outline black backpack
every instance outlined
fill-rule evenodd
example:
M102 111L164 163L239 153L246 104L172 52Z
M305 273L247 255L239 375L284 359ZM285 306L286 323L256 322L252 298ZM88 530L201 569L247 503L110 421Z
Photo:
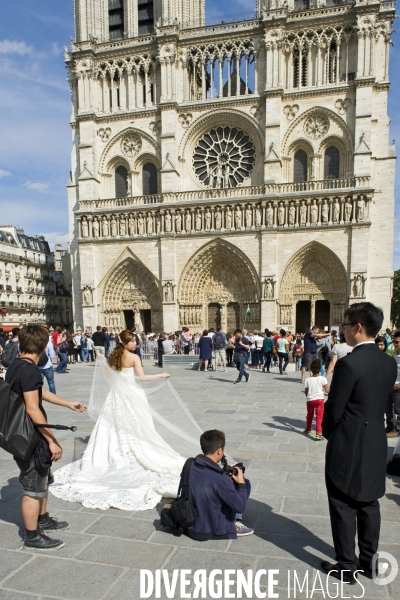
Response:
M39 360L37 366L40 367L44 367L47 363L49 359L49 358L46 351L40 355Z
M12 388L18 376L19 370L24 367L23 361L10 383L0 379L0 447L12 455L16 458L24 460L30 459L39 441L39 435L26 411L25 404L23 397L13 391Z
M185 463L182 471L180 483L178 491L178 498L173 502L164 506L161 512L161 524L165 527L180 528L184 529L193 524L198 514L197 508L194 508L189 498L189 482L190 468L194 461L194 458L189 458Z
M4 367L8 368L14 361L19 355L19 343L10 341L4 348L1 357L1 361Z
M218 332L214 335L213 342L214 346L216 349L220 349L223 348L226 342L226 338L224 333L220 332Z

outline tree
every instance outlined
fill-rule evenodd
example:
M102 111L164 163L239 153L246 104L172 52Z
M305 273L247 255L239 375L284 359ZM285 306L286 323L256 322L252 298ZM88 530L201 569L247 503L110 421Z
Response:
M400 269L394 271L393 286L393 291L391 303L391 321L394 327L400 327Z

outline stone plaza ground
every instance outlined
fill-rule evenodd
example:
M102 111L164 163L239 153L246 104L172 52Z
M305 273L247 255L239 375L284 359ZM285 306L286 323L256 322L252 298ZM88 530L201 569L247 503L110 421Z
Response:
M206 373L177 368L170 370L173 384L187 403L202 429L219 428L226 432L228 452L236 459L244 462L253 489L242 521L256 530L254 535L236 540L200 542L173 535L160 528L159 507L153 510L135 513L111 509L104 511L83 508L80 504L68 503L50 496L49 507L51 515L70 522L70 529L60 534L66 545L60 550L44 554L22 549L20 505L21 493L16 466L10 455L0 452L0 600L66 599L75 600L139 600L139 570L206 569L208 573L213 569L279 569L277 592L280 598L327 598L326 577L321 573L324 591L311 592L321 559L334 559L324 478L324 457L326 442L317 442L304 436L305 418L305 400L299 380L299 373L292 372L284 378L275 371L270 375L253 371L249 384L233 385L237 371ZM400 563L400 478L387 478L387 494L381 501L382 521L380 550L389 551ZM57 407L48 409L49 421L78 426L78 432L57 435L65 450L60 466L72 461L76 438L87 439L94 425L88 417ZM88 402L94 365L73 365L68 376L56 375L57 392L67 399ZM363 596L360 586L345 589L341 597L356 597L399 600L400 594L400 574L390 586L379 586L364 577L359 578L366 590ZM288 570L296 571L300 581L309 573L309 593L288 591ZM155 367L146 367L148 373L158 372ZM181 599L179 587L173 598ZM390 440L389 457L395 440ZM331 585L331 598L337 593ZM318 578L316 588L321 588Z

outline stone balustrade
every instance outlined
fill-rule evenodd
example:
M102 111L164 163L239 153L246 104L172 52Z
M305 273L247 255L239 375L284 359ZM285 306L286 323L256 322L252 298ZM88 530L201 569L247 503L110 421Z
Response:
M369 224L369 206L372 198L371 194L354 193L350 195L339 195L335 197L307 198L266 199L232 204L226 203L220 204L216 203L197 206L148 207L145 211L135 208L127 212L109 213L86 213L77 215L80 241L106 240L119 238L170 235L185 235L207 233L247 232L261 230L334 227Z
M285 183L270 183L261 185L230 188L210 188L199 190L180 192L172 192L154 195L139 196L118 198L91 200L80 200L79 205L79 212L119 208L128 208L143 205L182 202L195 202L207 200L222 199L250 198L256 196L271 196L307 192L316 192L326 190L341 190L353 188L370 188L370 176L363 176L337 179L315 180L298 183L291 182Z

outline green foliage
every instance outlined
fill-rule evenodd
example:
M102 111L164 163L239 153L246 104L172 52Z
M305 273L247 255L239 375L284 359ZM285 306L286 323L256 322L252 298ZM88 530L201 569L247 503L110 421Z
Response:
M395 328L400 328L400 269L394 271L393 286L393 292L391 304L391 322Z

